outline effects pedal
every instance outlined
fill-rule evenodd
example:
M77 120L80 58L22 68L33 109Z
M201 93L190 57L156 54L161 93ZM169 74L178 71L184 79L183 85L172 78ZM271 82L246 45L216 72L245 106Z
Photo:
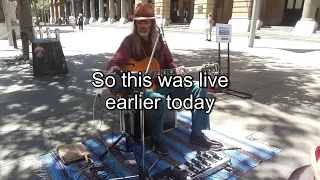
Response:
M186 180L190 180L194 179L208 176L213 174L221 170L227 166L231 161L231 159L222 155L218 152L212 151L208 150L210 151L198 151L195 158L191 159L191 160L186 162L183 164L179 165L172 169L170 173L168 173L168 169L164 170L164 172L160 172L153 175L153 179L169 179Z

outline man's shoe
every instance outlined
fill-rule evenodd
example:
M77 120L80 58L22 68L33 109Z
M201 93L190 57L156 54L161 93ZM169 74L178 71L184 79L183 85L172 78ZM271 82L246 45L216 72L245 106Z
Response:
M168 156L169 155L169 151L167 145L165 143L161 142L153 141L153 150L157 153L164 156Z
M210 148L212 150L220 151L222 149L223 145L220 143L216 141L212 140L211 140L202 133L201 135L192 135L191 133L190 137L190 141L189 141L191 144L200 146L206 148Z

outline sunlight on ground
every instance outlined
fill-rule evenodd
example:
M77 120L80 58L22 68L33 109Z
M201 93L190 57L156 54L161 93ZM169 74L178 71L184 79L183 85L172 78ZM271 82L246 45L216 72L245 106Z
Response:
M0 95L11 93L19 91L22 91L28 88L34 88L37 86L35 85L19 85L13 84L15 85L5 86L0 86L0 91L1 91Z
M71 101L75 99L76 99L76 97L72 95L64 94L64 96L63 94L59 100L60 103L66 103Z
M49 105L42 105L40 106L32 108L34 109L30 111L30 114L37 114L42 112L43 111L47 111L49 109Z

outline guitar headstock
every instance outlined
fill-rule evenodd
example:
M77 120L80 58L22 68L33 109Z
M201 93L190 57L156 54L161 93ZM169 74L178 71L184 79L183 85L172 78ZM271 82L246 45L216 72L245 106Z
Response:
M201 71L208 72L218 72L220 68L218 63L213 63L213 64L208 62L207 63L202 65L201 67Z

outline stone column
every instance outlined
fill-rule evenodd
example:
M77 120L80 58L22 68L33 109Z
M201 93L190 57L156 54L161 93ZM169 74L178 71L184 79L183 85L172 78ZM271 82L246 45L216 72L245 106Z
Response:
M75 12L75 16L78 17L81 12L82 14L81 5L81 0L77 0L75 3L75 8L76 6Z
M204 30L206 23L208 15L208 14L213 12L214 8L214 2L216 1L210 0L195 0L194 4L194 14L193 19L192 19L190 24L189 29L196 30Z
M93 22L97 21L95 15L95 0L90 0L90 18L89 23L93 23Z
M55 9L54 4L51 4L50 13L50 23L55 23Z
M0 8L0 20L1 24L3 22L5 22L4 9L2 9ZM0 2L0 7L2 7L4 7L4 5L2 5L3 0L2 2L2 0ZM5 35L4 33L3 35ZM0 36L2 36L1 34ZM1 31L1 33L2 33L2 32Z
M115 15L114 8L114 0L109 0L109 5L108 3L109 10L109 14L108 23L110 24L114 22L115 22L114 15Z
M74 0L71 0L71 15L72 13L74 17L75 15L75 4Z
M88 4L89 6L88 0L83 0L83 9L84 15L83 13L84 21L84 25L89 24L89 20L90 18L88 8Z
M105 15L104 8L104 1L103 0L99 0L99 15L98 22L100 23L105 22L105 18L104 13Z
M305 0L304 3L303 7L303 11L301 20L297 22L296 26L294 27L293 34L296 35L305 36L309 36L316 32L317 28L318 28L318 24L315 19L316 14L318 6L319 6L317 0Z
M121 17L119 21L119 24L124 24L128 22L127 17L127 13L126 0L121 0Z
M232 16L228 23L232 25L232 31L235 32L249 32L250 28L250 24L253 4L253 0L244 1L238 0L234 0L233 4L232 15Z
M57 3L54 4L55 12L55 23L58 23L59 22L60 10L59 12L60 7L59 9L59 4Z
M160 18L157 18L156 21L159 26L167 26L170 22L171 24L170 13L170 5L171 1L169 0L159 0L157 1L156 1L154 6L155 12L155 16Z
M65 16L65 12L64 8L65 10L65 5L64 4L60 2L60 7L59 5L60 9L60 16L64 18L65 18L66 14Z
M320 0L319 2L319 6L318 13L316 19L317 23L318 22L318 26L320 24ZM318 27L318 29L320 29L319 26Z
M70 2L67 2L66 5L66 18L68 18L71 14L71 12L70 9L71 11L70 6L71 6Z

